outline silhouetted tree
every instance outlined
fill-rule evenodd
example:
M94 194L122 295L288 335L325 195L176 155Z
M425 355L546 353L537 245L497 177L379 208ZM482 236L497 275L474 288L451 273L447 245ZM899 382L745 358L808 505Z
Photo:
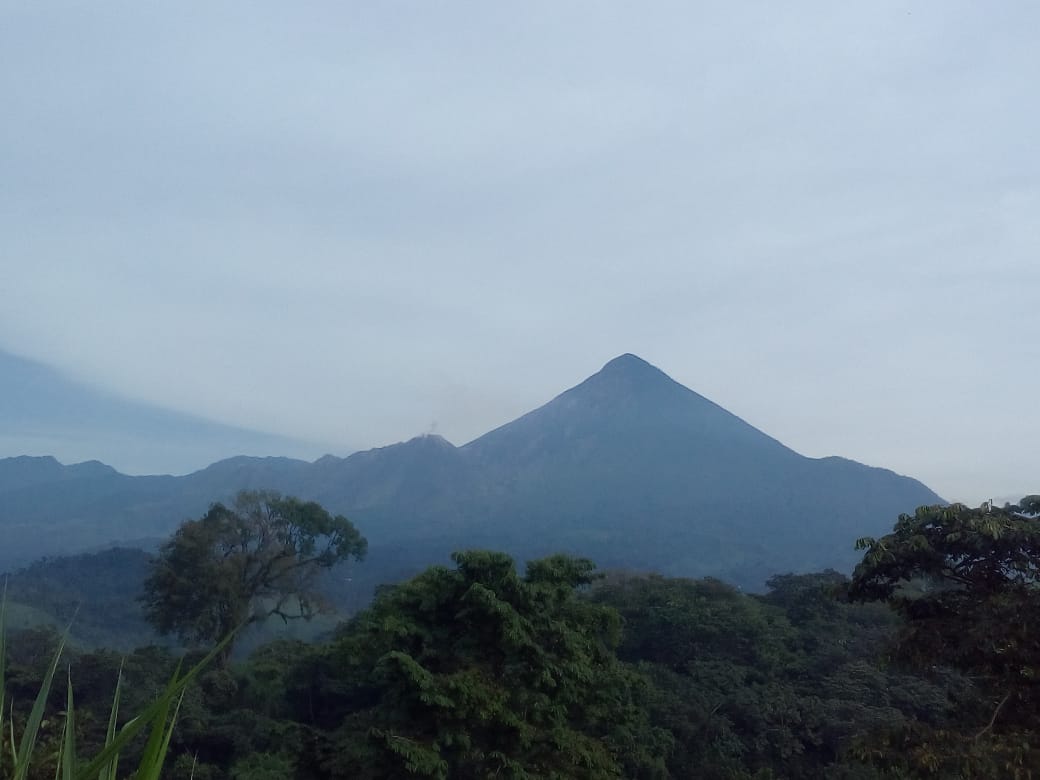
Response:
M310 618L326 605L315 587L319 572L351 557L362 560L368 544L351 522L341 515L333 516L318 504L265 491L242 491L231 508L216 502L201 519L185 522L162 547L145 582L142 599L148 619L160 633L175 634L187 642L219 640L244 623L278 615L285 619Z

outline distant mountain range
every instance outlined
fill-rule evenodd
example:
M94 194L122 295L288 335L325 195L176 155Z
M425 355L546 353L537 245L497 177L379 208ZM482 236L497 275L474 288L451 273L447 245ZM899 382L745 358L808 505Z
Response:
M274 454L314 458L326 450L318 444L217 423L210 420L124 399L91 387L66 376L50 367L0 350L0 453L50 454L67 461L98 457L136 475L169 471L186 474L231 453Z
M589 557L604 567L650 569L673 575L715 576L755 588L774 572L850 568L857 556L852 546L856 537L888 531L899 513L943 500L917 480L836 457L813 459L800 455L635 356L623 354L593 376L538 409L459 448L434 435L341 458L326 456L312 463L285 458L232 457L184 477L129 477L96 462L64 467L52 458L0 459L0 524L5 542L0 557L0 570L39 556L163 538L186 518L200 516L214 500L226 500L242 488L271 488L317 501L353 519L372 543L369 558L355 573L372 582L393 580L432 562L443 562L450 550L471 547L504 549L524 559L561 550Z

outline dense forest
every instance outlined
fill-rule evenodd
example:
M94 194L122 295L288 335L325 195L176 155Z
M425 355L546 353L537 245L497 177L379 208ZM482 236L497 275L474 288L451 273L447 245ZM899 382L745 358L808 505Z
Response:
M598 571L592 561L557 554L520 567L505 553L469 549L405 582L380 588L373 602L312 641L281 638L247 647L244 633L210 656L179 702L162 778L706 778L1030 778L1040 764L1040 612L1035 593L1040 558L1039 497L1030 497L1011 507L928 506L900 517L890 535L858 541L863 558L851 578L835 571L774 576L763 593L747 593L714 578L686 579L633 571ZM30 707L53 667L64 625L71 620L70 641L60 661L72 683L51 686L26 777L53 778L71 731L79 756L95 756L111 738L110 711L118 682L120 723L147 709L183 664L191 667L218 641L253 623L328 615L319 574L344 559L364 557L364 538L345 518L331 516L318 505L254 492L184 525L154 557L129 549L39 563L11 577L6 648L0 654L11 734L4 736L0 777L13 777L15 736L34 726ZM118 776L124 776L154 747L144 732L122 747ZM90 600L76 593L76 581L92 591ZM119 591L128 582L138 582L141 593ZM62 772L88 763L77 757Z

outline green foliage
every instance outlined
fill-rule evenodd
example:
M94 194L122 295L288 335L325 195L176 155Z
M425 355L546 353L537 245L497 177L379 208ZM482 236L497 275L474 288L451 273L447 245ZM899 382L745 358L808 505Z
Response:
M292 757L282 754L259 753L250 755L235 763L230 772L230 780L284 780L293 776L295 769L295 763Z
M662 734L649 727L635 700L642 682L618 663L614 655L620 627L615 611L579 599L577 590L593 581L593 565L588 561L559 556L529 563L525 576L519 576L510 557L499 553L473 551L455 554L456 569L436 567L380 595L373 607L356 618L333 645L331 655L351 683L343 693L343 720L327 750L324 768L333 777L388 778L410 775L433 778L591 778L659 776L666 742Z
M625 621L618 654L652 682L643 704L654 725L671 733L675 745L666 762L671 777L722 780L759 777L878 777L849 753L861 732L921 716L941 720L952 705L943 687L878 666L880 649L894 628L894 619L882 608L842 603L837 598L847 587L847 579L833 571L809 575L784 575L770 580L771 590L764 596L750 596L715 580L670 579L657 576L609 576L589 594L595 602L617 608Z
M733 663L764 677L786 659L784 637L787 628L782 616L721 581L710 578L695 580L650 575L646 577L611 577L595 588L591 597L597 603L608 604L619 611L625 622L625 637L618 652L622 659L660 664L677 671L686 671L692 661L714 655L724 655Z
M345 517L329 515L320 505L271 492L242 491L231 508L215 503L202 519L185 522L162 548L145 583L142 599L148 620L163 634L175 633L186 642L211 641L226 635L242 623L262 620L271 615L309 619L326 606L315 586L319 573L350 557L361 560L368 543Z
M122 660L115 652L66 650L75 686L39 694L54 674L54 648L62 638L51 629L22 630L0 645L2 731L36 729L35 760L25 779L78 776L88 764L80 755L119 758L118 772L149 766L137 776L190 780L291 777L301 780L336 778L692 778L703 780L893 780L908 778L1029 778L1040 763L1040 708L1032 670L1040 661L1032 630L1036 625L1036 498L1012 508L927 507L902 518L891 536L863 542L868 552L853 581L834 571L774 576L765 594L746 594L718 580L596 574L590 561L560 555L529 563L522 575L505 554L481 551L456 553L454 567L434 567L407 582L384 588L370 608L341 626L326 645L284 639L261 647L246 661L193 673L198 684L182 687L176 658L164 647L139 648ZM243 512L214 507L215 525L188 536L203 548L230 528L253 529L229 517ZM123 711L145 713L136 739L126 739ZM21 708L10 709L10 700L42 702L38 724ZM117 767L95 761L91 780L115 780ZM247 607L256 615L281 597L270 594ZM216 588L240 593L230 576ZM219 548L234 557L240 546Z
M1018 504L997 508L987 504L975 509L961 505L920 507L913 515L901 515L892 533L878 539L861 539L858 546L866 551L856 570L849 593L854 599L886 601L905 621L894 648L897 659L923 671L947 666L969 676L978 692L960 706L957 726L951 729L910 728L890 735L874 755L879 763L922 774L937 773L952 777L1001 776L1026 778L1028 767L1040 765L1040 633L1040 600L1036 597L1040 578L1040 498L1032 495Z
M1040 522L1017 505L998 509L986 505L977 509L956 505L919 508L914 515L901 515L893 533L879 539L861 539L860 546L866 549L862 563L857 567L850 591L852 598L885 600L908 621L899 641L900 656L917 665L942 663L988 682L1019 701L1029 698L1035 706L1040 672L1040 635L1031 630L1040 623L1040 602L1036 597L1040 576Z
M50 625L60 629L71 623L70 645L89 648L105 647L126 651L155 640L156 636L146 621L141 605L136 599L126 597L138 589L148 573L153 557L142 550L116 548L96 553L42 559L10 575L9 595L10 607L16 609L14 616L9 612L9 628Z
M69 780L114 780L120 754L136 736L148 730L148 737L140 762L132 776L137 780L158 780L164 764L180 701L186 688L205 666L221 653L231 639L230 635L186 674L181 675L179 667L164 689L138 716L127 721L120 729L116 730L121 688L117 681L104 747L90 760L81 760L77 753L77 718L70 671L57 743L41 750L38 741L42 735L52 683L65 647L65 636L60 639L43 676L34 703L21 728L21 737L16 739L13 707L6 711L7 666L5 614L6 610L6 590L0 604L0 776L6 780L27 780L38 775L38 764L54 760L54 776Z

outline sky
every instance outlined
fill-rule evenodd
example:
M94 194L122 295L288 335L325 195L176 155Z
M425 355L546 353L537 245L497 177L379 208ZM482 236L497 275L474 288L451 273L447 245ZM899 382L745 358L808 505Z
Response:
M840 455L917 477L945 497L970 503L1040 491L1038 476L1040 337L1040 104L1036 99L1040 6L1030 2L610 2L140 2L3 0L0 20L0 349L50 366L100 391L230 425L316 442L344 453L435 431L459 445L539 405L629 351L807 456Z

